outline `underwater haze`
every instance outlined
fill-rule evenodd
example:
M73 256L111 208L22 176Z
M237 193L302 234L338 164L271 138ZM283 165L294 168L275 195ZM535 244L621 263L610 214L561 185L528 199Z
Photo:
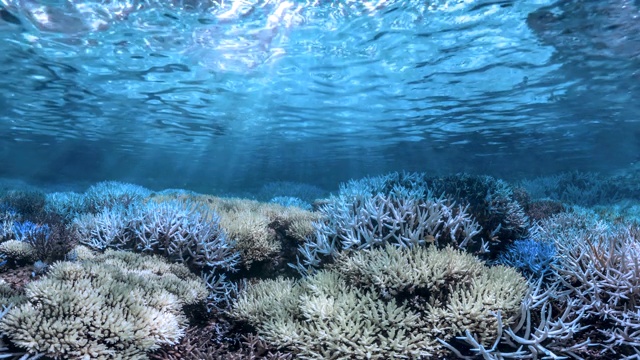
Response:
M106 179L131 182L153 188L183 187L198 191L246 189L270 181L296 181L335 189L337 182L393 171L423 171L436 175L463 172L513 178L548 175L568 171L615 172L639 161L640 15L637 1L472 1L288 1L138 0L122 1L2 0L0 22L0 176L40 185L89 184Z

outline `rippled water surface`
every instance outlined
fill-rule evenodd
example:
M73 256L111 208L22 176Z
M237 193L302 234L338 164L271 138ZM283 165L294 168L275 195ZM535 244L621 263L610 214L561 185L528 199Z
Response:
M612 171L637 161L640 144L640 9L635 1L472 1L120 1L0 0L0 151L3 176L41 181L127 179L152 186L199 187L241 185L268 179L323 183L394 170L413 170L439 172L482 172L504 177L541 174L572 169Z

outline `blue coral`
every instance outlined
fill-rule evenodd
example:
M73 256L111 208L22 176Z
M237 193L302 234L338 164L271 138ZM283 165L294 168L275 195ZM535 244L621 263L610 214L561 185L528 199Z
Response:
M87 210L94 213L101 211L106 208L109 209L115 206L123 206L127 207L135 204L150 196L152 191L141 186L137 185L113 181L104 181L96 184L90 187L85 193L85 202Z
M48 239L51 233L49 226L45 224L36 224L32 222L28 221L22 222L15 222L13 226L13 232L17 240L30 243L35 242L38 238Z
M77 216L87 211L87 206L84 195L73 192L55 192L46 194L45 199L45 206L44 208L46 212L56 214L62 217L65 222L70 222Z
M199 268L234 270L240 256L234 249L225 232L220 226L220 219L218 215L204 207L187 201L172 200L160 203L150 202L134 210L132 224L137 250L145 252L160 253L170 259L184 263L189 266Z
M519 270L526 276L530 278L540 278L550 273L551 267L555 261L556 249L555 245L551 242L535 240L536 239L524 239L517 240L506 248L505 252L501 253L496 262L500 264L513 267Z

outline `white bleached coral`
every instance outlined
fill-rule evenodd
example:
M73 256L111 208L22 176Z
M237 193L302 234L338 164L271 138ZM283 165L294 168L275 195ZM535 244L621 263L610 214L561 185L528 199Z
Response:
M184 334L187 320L182 310L183 305L201 302L208 296L203 282L181 265L170 264L158 257L115 251L108 251L92 260L73 262L60 262L52 265L49 274L41 280L26 285L26 302L10 310L0 322L0 331L16 345L33 354L42 353L54 358L77 359L147 359L146 353L163 345L177 343Z

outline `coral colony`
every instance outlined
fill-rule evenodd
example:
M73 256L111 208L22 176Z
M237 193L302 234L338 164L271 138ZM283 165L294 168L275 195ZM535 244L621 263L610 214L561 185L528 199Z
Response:
M510 359L640 359L640 228L637 208L629 199L637 199L640 190L618 178L603 179L593 174L572 173L511 184L488 176L457 175L438 178L420 173L395 173L346 182L333 195L310 185L286 183L266 184L253 200L200 194L178 190L152 191L133 184L101 182L80 193L46 193L36 190L8 190L0 195L0 359Z

